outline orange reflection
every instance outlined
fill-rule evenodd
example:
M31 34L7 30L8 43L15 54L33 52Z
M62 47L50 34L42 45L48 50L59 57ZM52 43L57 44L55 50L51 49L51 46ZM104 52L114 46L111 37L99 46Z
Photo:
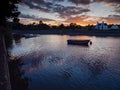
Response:
M88 36L82 35L80 36L70 36L71 39L81 40L85 40L95 38L95 37Z

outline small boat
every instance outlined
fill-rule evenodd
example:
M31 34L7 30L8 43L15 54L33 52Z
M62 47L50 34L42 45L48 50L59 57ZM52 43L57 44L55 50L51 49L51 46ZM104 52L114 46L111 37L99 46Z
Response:
M36 35L32 34L25 34L24 36L26 39L34 37L36 37Z
M92 41L90 40L67 40L67 44L74 45L79 45L88 46L92 44Z

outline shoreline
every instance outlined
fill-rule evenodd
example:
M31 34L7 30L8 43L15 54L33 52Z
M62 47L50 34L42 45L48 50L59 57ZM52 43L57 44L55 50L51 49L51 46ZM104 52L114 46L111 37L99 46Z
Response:
M13 30L13 34L35 34L48 35L72 35L70 36L82 35L95 36L109 36L120 37L120 31L111 31L113 32L109 31L108 32L106 31L81 31L83 32L79 31L59 31L55 30L57 31L45 30Z

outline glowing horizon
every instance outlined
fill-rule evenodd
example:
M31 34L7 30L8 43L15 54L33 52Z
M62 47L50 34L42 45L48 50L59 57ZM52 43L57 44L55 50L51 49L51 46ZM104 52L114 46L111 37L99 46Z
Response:
M85 26L89 24L96 24L97 21L101 22L104 21L108 24L120 24L120 1L118 0L84 0L49 0L23 0L21 4L17 6L19 7L18 8L21 13L20 17L19 15L20 21L21 23L26 24L32 24L33 22L38 23L40 20L47 24L54 25L65 24L75 23L82 26Z

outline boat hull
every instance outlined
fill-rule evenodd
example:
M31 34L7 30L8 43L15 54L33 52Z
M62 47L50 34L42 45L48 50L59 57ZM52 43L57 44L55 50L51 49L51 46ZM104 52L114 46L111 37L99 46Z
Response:
M67 44L70 45L81 45L88 46L92 44L92 41L90 40L67 40Z

